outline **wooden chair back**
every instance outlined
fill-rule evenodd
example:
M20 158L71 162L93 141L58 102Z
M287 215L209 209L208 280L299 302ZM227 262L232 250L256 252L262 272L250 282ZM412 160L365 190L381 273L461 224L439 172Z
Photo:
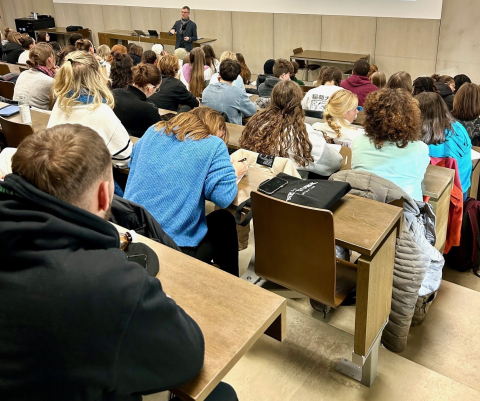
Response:
M8 147L12 147L17 148L20 143L28 136L34 133L33 129L30 125L18 123L1 117L0 118L1 129L5 137Z
M310 90L315 88L314 86L308 85L300 85L301 89L302 89L303 93L307 93Z
M11 72L9 66L6 64L0 64L0 75L4 75L9 73Z
M293 53L294 55L299 53L303 52L303 48L302 47L298 47L300 48L293 49Z
M338 307L356 283L356 268L354 264L336 258L333 215L331 211L311 208L279 200L255 191L251 193L255 240L255 272L258 276L294 291L301 293L317 301L333 307Z
M81 36L85 39L90 39L90 29L86 28L82 29L78 29L77 33L83 35Z
M8 99L9 99L13 100L14 90L15 84L11 82L1 81L0 82L0 96L2 96Z

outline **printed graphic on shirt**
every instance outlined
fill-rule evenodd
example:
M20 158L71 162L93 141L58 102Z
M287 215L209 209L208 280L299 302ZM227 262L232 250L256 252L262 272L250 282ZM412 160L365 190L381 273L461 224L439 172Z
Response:
M275 157L273 156L263 154L259 154L259 155L256 162L257 164L265 166L270 168L273 166Z
M313 94L309 109L312 110L321 111L323 112L325 110L326 104L329 98L329 96L318 94Z

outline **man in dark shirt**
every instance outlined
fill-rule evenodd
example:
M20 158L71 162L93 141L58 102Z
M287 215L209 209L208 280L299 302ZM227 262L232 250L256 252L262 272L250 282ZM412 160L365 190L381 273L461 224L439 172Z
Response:
M148 275L146 270L136 263L127 261L125 253L119 249L119 234L108 221L113 194L113 180L110 154L102 138L92 129L79 125L64 124L35 133L24 140L12 158L12 172L0 184L0 324L0 400L141 400L141 394L161 391L179 386L195 377L203 366L204 352L204 339L199 327L163 290L159 280Z
M176 34L176 42L175 49L180 48L185 48L189 53L193 48L193 42L198 39L197 34L197 27L195 23L189 19L190 13L190 9L188 6L184 6L181 11L181 20L176 21L169 33L170 36Z

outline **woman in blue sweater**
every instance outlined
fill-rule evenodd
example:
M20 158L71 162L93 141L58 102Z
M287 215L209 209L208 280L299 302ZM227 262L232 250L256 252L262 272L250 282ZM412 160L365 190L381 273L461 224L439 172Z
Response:
M419 103L422 116L422 139L429 147L429 153L431 157L445 158L450 157L456 159L464 198L466 200L467 192L471 185L471 175L472 171L471 152L472 142L466 130L461 123L455 120L451 115L443 99L438 93L429 92L425 92L415 96Z
M205 216L205 200L209 200L224 209L231 204L237 193L236 178L246 173L246 164L239 162L231 162L227 149L228 131L223 117L215 110L205 107L199 107L187 113L180 114L167 122L160 122L149 128L134 147L130 164L130 172L125 191L125 198L140 204L151 213L185 253L209 263L213 260L223 270L238 276L238 246L235 221L231 213L221 209Z

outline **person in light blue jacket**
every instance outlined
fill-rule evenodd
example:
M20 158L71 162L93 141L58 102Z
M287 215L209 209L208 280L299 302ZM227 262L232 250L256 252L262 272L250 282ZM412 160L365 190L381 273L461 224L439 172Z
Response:
M229 122L240 125L242 124L242 116L249 117L256 113L256 106L252 103L244 90L234 87L232 83L239 75L241 71L241 66L236 60L226 59L220 65L220 77L219 82L210 85L204 89L202 96L202 101L203 105L210 107L220 112L226 113L229 119Z
M231 162L225 142L228 141L228 133L224 119L218 112L206 107L199 107L189 112L179 114L167 122L160 122L150 127L135 145L130 165L130 171L125 191L124 197L145 207L179 246L183 252L205 262L218 264L222 270L238 276L238 245L235 221L232 214L225 210L217 210L205 216L205 200L210 200L222 209L228 207L235 198L238 189L236 182L237 178L245 174L247 167L244 162Z
M456 159L463 193L465 201L469 189L471 185L471 177L472 169L471 152L472 144L468 133L461 123L455 120L451 115L442 97L437 93L424 92L416 96L419 104L422 115L422 140L429 146L429 153L431 157L445 158L448 157Z

